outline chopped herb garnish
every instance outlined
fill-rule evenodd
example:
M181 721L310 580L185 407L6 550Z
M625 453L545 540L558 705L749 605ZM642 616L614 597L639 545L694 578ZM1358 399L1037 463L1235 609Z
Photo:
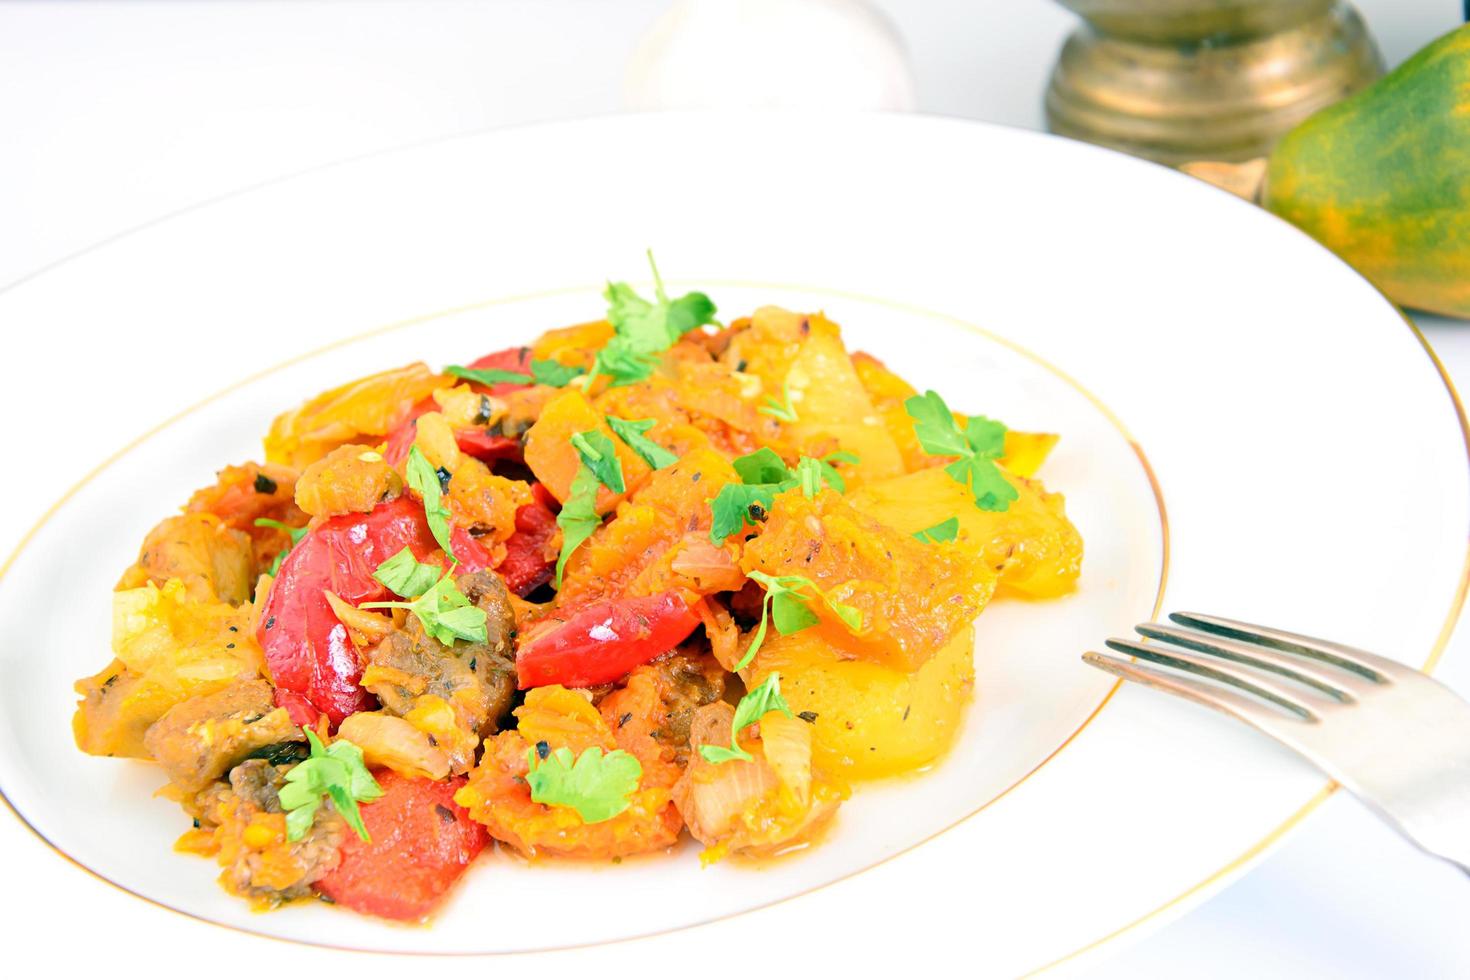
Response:
M749 665L765 639L769 622L783 635L790 635L817 624L820 620L806 603L819 599L854 633L862 628L862 613L854 607L834 601L809 578L797 575L773 576L754 570L748 576L766 589L762 604L762 614L751 643L734 669L738 671Z
M767 713L776 711L788 718L794 717L790 707L780 693L780 674L774 671L759 685L745 695L737 705L732 722L731 746L700 745L699 752L709 762L716 765L736 759L750 761L754 758L738 745L738 735L746 727L757 722Z
M768 447L763 447L755 452L736 458L731 465L746 485L786 483L795 477L781 457L773 450Z
M423 595L437 583L443 571L437 566L418 562L408 547L404 548L379 565L373 574L373 578L399 596L405 598L412 598Z
M581 368L567 366L553 360L533 360L530 364L530 373L500 369L472 369L457 365L449 365L444 372L456 377L488 386L500 384L519 384L528 385L533 383L556 387L563 387L586 372Z
M647 379L657 364L657 355L672 346L687 332L714 321L715 305L704 293L692 292L673 300L669 299L650 250L648 257L655 284L656 301L651 302L641 297L627 283L609 283L605 292L608 305L607 318L614 328L614 336L597 355L591 374L608 377L612 386L626 385Z
M765 404L757 408L758 413L765 414L786 423L794 423L798 421L798 416L793 406L789 390L789 385L783 385L783 391L784 403L768 395L765 399Z
M471 604L469 600L458 588L453 578L453 566L417 598L410 601L396 601L361 603L359 609L404 608L417 617L427 634L444 645L451 646L456 639L484 643L487 638L487 617L485 611ZM389 576L400 575L406 588L418 586L423 576L421 569L428 566L419 566L405 575L399 567L398 571L389 571ZM375 579L390 562L397 560L403 551L378 567Z
M1018 492L1005 477L994 461L1003 455L1006 426L983 416L971 416L960 426L940 395L931 390L905 400L905 410L915 422L915 432L925 453L960 457L945 466L945 471L973 494L975 505L982 510L1002 512L1008 510L1010 503L1018 498Z
M446 373L458 378L489 386L505 383L516 384L531 384L533 380L532 375L524 372L510 371L502 369L473 369L458 365L450 365L444 369Z
M959 521L957 517L952 517L946 520L927 528L914 533L913 537L923 542L930 543L948 542L956 539L959 527Z
M564 365L554 360L532 360L531 365L531 372L536 383L557 388L564 387L577 378L587 373L583 368Z
M811 457L800 457L796 471L798 484L804 496L809 499L814 498L828 479L827 471L831 471L835 476L835 471L830 465ZM835 478L841 480L840 476Z
M290 536L291 544L276 554L269 569L268 574L273 577L277 574L282 563L291 550L308 532L307 527L293 527L277 520L266 518L256 518L253 523L258 527L271 527L285 532Z
M612 819L629 807L629 798L638 788L643 768L637 758L621 749L606 753L597 745L586 749L574 759L570 748L562 747L548 753L540 750L545 743L527 749L528 782L532 802L573 808L587 825Z
M845 489L845 481L830 463L808 457L800 458L796 472L789 468L777 453L766 446L755 452L735 459L732 465L742 480L742 484L725 484L711 503L712 523L710 540L719 545L730 535L740 532L747 525L753 526L766 517L778 493L800 486L808 497L813 497L824 481L842 493ZM842 452L827 458L842 457L854 461L858 458Z
M450 542L449 511L442 503L443 485L438 470L431 465L416 443L410 448L406 463L406 480L410 487L419 493L424 507L428 525L436 541L451 559L455 558Z
M557 517L557 523L563 533L563 543L555 568L553 586L559 589L566 562L577 547L590 537L601 524L601 519L595 509L597 493L600 482L596 474L583 461L572 482L569 495Z
M626 420L609 414L605 420L618 437L652 468L656 470L665 468L677 462L679 458L672 452L643 435L655 425L655 419Z
M310 756L288 771L279 793L280 806L286 811L287 837L293 841L302 839L311 827L323 795L330 797L337 811L362 840L371 841L363 821L357 804L370 802L382 796L383 791L365 765L362 750L351 741L335 739L330 747L325 747L313 729L303 728L310 745Z
M773 484L746 485L742 484L725 484L711 503L711 542L720 545L731 535L742 531L747 525L754 526L765 517L774 501L774 497L782 488Z
M623 493L626 488L621 465L614 443L603 433L595 429L574 434L570 440L573 447L577 449L583 464L594 472L599 482L615 493Z

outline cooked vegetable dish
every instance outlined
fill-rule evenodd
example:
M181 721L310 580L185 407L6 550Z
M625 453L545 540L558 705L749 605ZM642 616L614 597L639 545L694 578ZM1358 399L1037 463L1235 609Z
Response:
M1083 546L1062 505L1034 476L1057 437L1012 431L987 417L955 415L937 392L918 393L871 355L849 352L832 320L767 306L724 326L702 292L669 299L655 269L655 298L610 284L606 319L547 332L534 342L437 371L419 362L337 386L276 418L264 440L264 462L230 466L148 534L113 595L113 661L77 684L76 744L90 754L153 760L170 780L165 790L194 822L177 847L218 861L223 887L263 908L310 895L389 920L423 920L492 841L526 857L609 861L672 849L687 830L707 861L761 858L813 844L856 782L927 768L954 742L973 688L973 621L993 596L1052 598L1075 587Z

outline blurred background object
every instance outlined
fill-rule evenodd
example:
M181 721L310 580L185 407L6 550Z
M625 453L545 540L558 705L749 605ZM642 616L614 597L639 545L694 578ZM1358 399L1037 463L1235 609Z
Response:
M915 105L914 84L900 37L885 17L863 0L677 0L641 42L630 63L626 81L626 102L634 109L767 108L911 110Z
M1238 161L1266 155L1279 137L1316 111L1373 82L1383 71L1379 52L1356 9L1335 0L1058 0L1086 21L1067 39L1054 70L1046 97L1047 123L1052 132L1104 145L1171 165L1200 159Z

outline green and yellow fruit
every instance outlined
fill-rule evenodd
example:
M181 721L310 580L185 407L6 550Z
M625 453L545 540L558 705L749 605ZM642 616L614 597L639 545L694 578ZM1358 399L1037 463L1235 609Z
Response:
M1470 28L1468 24L1434 42L1369 88L1312 116L1284 137L1270 155L1259 200L1262 206L1298 226L1344 259L1400 305L1470 319Z

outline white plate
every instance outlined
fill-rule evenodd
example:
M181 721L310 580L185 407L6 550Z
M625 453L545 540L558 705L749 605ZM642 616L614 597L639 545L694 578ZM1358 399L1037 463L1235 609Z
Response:
M127 376L107 410L136 428L242 376L253 376L167 424L105 466L39 527L0 580L0 788L33 829L93 872L162 905L247 931L323 944L405 952L509 952L651 937L576 954L620 964L759 934L764 950L802 950L813 936L840 935L845 953L900 964L919 940L929 956L961 951L987 973L1012 974L1060 959L1142 919L1156 921L1229 878L1320 795L1321 781L1283 752L1196 710L1112 685L1076 655L1153 613L1167 558L1166 608L1196 607L1330 635L1421 664L1442 646L1461 599L1470 498L1463 429L1452 395L1410 327L1361 278L1287 226L1190 179L1093 148L1009 130L910 117L828 119L672 116L612 119L503 132L422 147L322 170L176 217L55 269L0 297L0 322L48 339L96 323L69 386ZM699 869L692 853L601 868L485 857L431 928L400 930L313 904L255 916L214 887L212 866L167 849L183 825L176 807L148 796L161 780L149 766L83 757L69 745L70 680L106 662L109 587L148 527L221 464L251 455L273 413L328 384L398 361L457 361L598 313L602 278L639 278L642 246L654 245L668 279L706 288L729 316L766 302L827 310L850 339L961 408L1064 434L1042 476L1063 492L1088 545L1082 588L1060 603L996 603L979 621L979 695L957 751L930 776L859 790L822 848L766 867ZM58 410L62 430L89 417L75 404Z

